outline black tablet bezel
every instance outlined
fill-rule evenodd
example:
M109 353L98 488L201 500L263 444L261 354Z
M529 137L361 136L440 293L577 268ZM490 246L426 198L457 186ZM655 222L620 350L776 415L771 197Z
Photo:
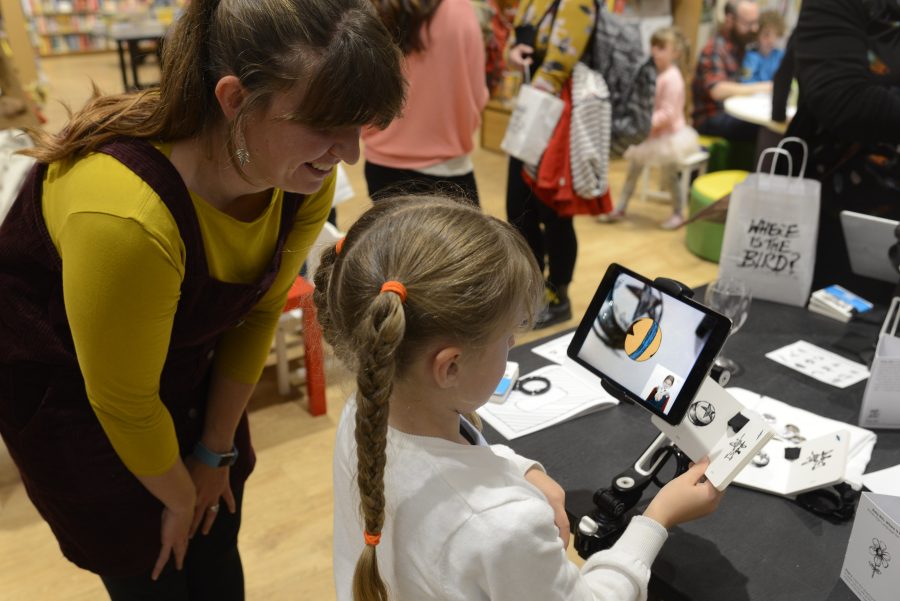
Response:
M606 386L673 425L680 423L713 364L731 329L731 321L723 315L688 297L675 295L647 278L616 263L611 263L604 276L567 349L567 356L601 378ZM712 317L712 330L691 371L686 378L668 414L664 413L618 383L611 377L578 356L581 349L603 304L620 274L625 274L651 286L672 299Z

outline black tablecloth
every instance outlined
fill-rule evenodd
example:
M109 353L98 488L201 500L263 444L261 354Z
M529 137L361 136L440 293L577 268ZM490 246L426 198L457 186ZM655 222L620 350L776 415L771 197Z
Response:
M788 599L792 601L852 600L856 598L840 579L840 572L853 521L835 526L784 498L734 486L728 489L720 507L712 516L674 528L653 567L652 587L667 600L680 599L727 601ZM848 349L861 349L863 358L871 357L884 311L877 311L864 322L843 323L793 307L754 299L746 325L728 341L722 353L738 361L745 371L729 383L824 416L856 425L865 381L843 390L815 380L765 358L764 354L802 339L862 363L862 357ZM659 433L649 422L650 414L638 406L623 404L508 442L487 424L484 433L489 442L504 442L524 456L539 460L567 492L567 508L573 525L593 507L591 498L595 489L609 487L612 477L630 465ZM881 430L867 472L900 464L900 431ZM546 339L512 350L510 359L520 363L520 373L525 374L548 362L529 350ZM644 507L657 489L652 484L639 507Z

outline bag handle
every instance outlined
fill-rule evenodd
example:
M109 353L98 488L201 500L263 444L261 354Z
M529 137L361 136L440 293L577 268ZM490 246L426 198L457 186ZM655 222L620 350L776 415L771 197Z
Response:
M803 156L799 174L798 177L803 178L806 170L809 152L807 143L801 138L794 136L784 137L778 144L776 148L782 149L786 143L793 142L801 145L803 152ZM790 175L793 175L792 170Z
M777 147L775 148L770 148L766 149L761 153L757 163L756 172L760 172L761 167L764 159L767 155L772 154L778 155L772 159L770 168L769 175L775 175L774 171L777 163L777 156L784 156L788 159L789 173L793 174L793 166L791 154L783 148Z
M881 330L881 334L885 335L888 334L893 336L897 336L898 328L900 325L900 297L894 297L889 308L885 321Z

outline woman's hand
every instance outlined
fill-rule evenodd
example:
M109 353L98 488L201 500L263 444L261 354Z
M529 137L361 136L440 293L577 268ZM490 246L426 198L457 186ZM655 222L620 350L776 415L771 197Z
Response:
M559 484L540 469L538 468L531 468L525 475L525 479L541 491L547 499L554 512L554 521L559 530L561 540L562 539L564 548L568 547L570 536L570 525L565 509L565 492Z
M181 570L188 546L191 521L193 514L193 506L187 506L182 508L173 508L165 507L162 514L161 523L161 540L162 548L151 574L151 580L157 580L160 574L169 560L170 556L174 555L175 566L177 570Z
M705 471L709 464L708 457L695 464L685 473L666 484L657 494L644 513L646 517L653 519L667 529L679 524L699 518L712 513L718 506L723 494L714 487L704 476Z
M531 57L534 51L532 47L525 44L517 44L511 48L508 55L509 63L514 67L518 69L523 70L527 68L532 64L533 60Z
M208 534L217 516L220 505L220 499L224 499L230 513L236 512L236 503L230 485L228 467L213 468L189 456L185 461L196 489L196 501L192 521L190 525L190 534L192 538L202 523L202 534Z

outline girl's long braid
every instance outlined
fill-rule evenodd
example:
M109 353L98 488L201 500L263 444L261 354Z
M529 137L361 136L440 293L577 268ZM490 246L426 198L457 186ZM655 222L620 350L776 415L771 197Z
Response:
M384 522L385 510L384 481L389 405L396 369L396 353L403 339L405 327L405 315L400 297L392 293L380 293L372 302L360 326L362 343L358 351L357 402L355 437L357 445L358 474L357 478L366 535L379 536ZM357 563L353 581L354 600L359 601L387 601L387 592L378 570L376 545L367 544Z

